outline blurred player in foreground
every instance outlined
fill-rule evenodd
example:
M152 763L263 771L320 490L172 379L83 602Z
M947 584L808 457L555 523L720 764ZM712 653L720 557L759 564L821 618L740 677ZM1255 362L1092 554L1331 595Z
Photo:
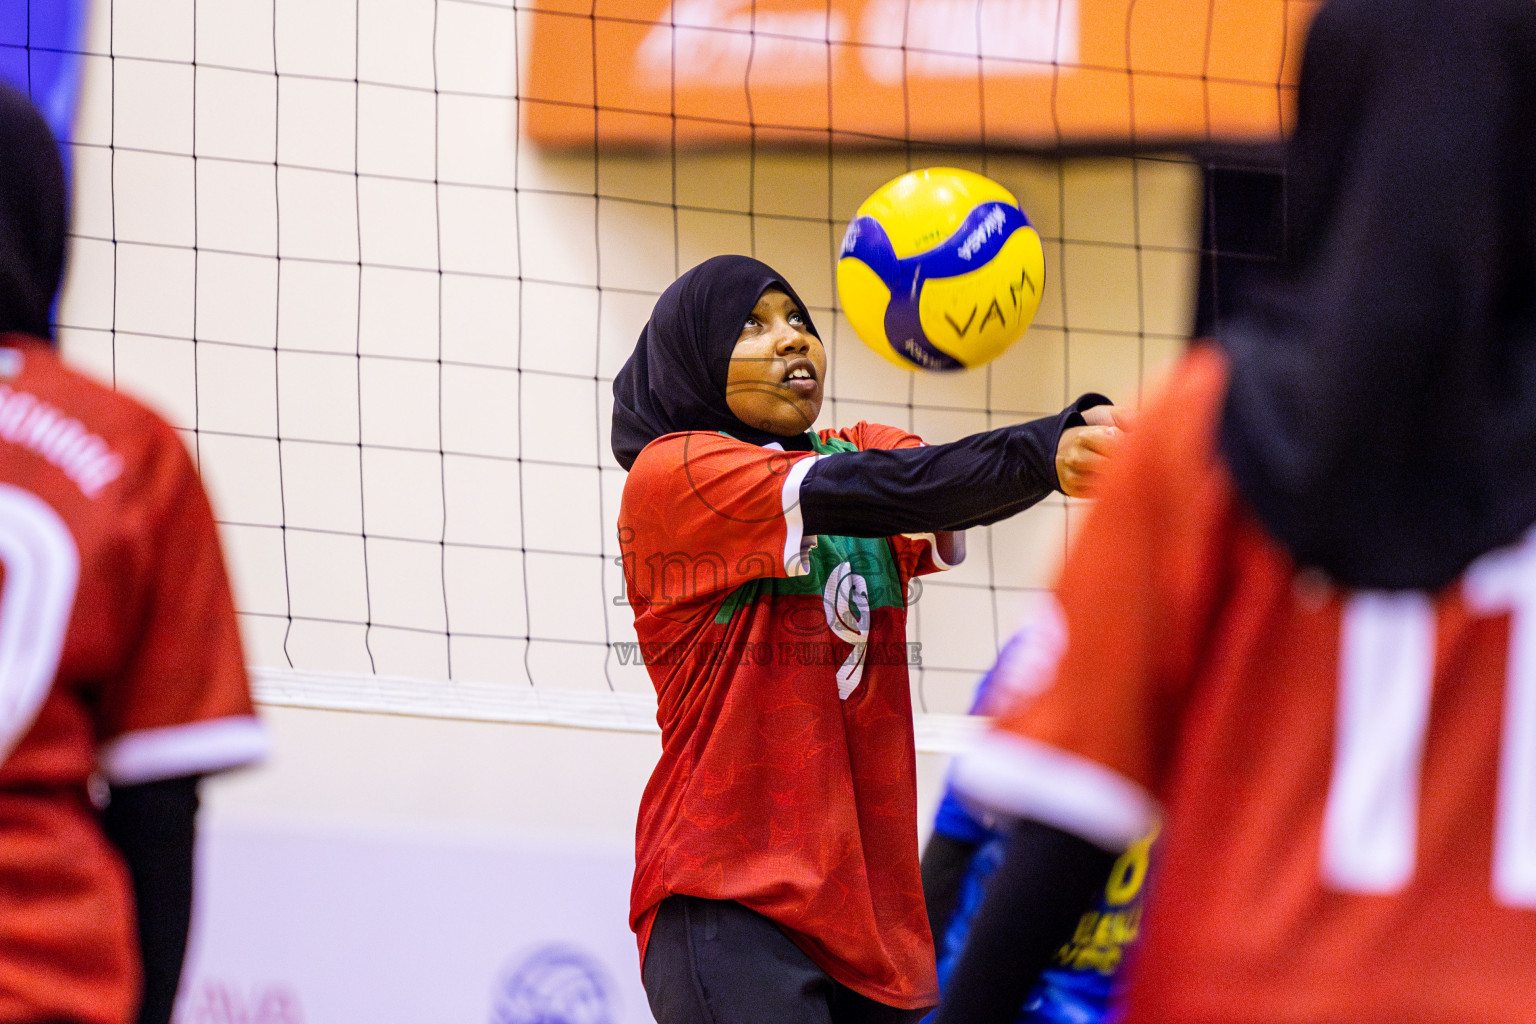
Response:
M936 1019L967 1024L1009 1021L1032 978L1068 934L1118 852L1163 816L1147 911L1127 995L1125 1021L1317 1024L1536 1020L1536 577L1536 103L1536 5L1526 0L1334 0L1318 12L1305 49L1296 130L1288 148L1287 253L1281 280L1248 294L1215 343L1194 349L1124 447L1062 573L1060 632L1044 629L1039 660L1059 665L1018 683L1036 688L956 770L969 797L1021 819L1021 841L996 874Z
M66 227L63 174L57 146L41 117L20 94L0 85L0 1020L12 1024L162 1024L169 1019L182 964L190 909L194 824L199 776L258 760L267 744L251 704L232 602L209 505L186 451L174 430L142 406L62 366L50 342L50 310L62 274Z

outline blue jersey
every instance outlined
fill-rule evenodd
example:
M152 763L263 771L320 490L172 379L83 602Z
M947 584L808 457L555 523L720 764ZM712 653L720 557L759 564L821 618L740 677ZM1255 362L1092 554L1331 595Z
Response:
M1107 1024L1114 1020L1114 997L1120 968L1140 928L1142 891L1152 839L1150 835L1132 846L1117 862L1095 908L1083 915L1071 940L1058 951L1053 965L1042 974L1041 981L1027 998L1018 1019L1023 1024ZM939 949L938 972L942 991L965 945L971 921L983 898L986 880L1002 861L1006 845L1005 837L995 833L972 855L953 917L937 943Z
M1142 894L1153 836L1149 835L1129 848L1116 863L1094 909L1083 915L1071 940L1062 947L1021 1008L1019 1024L1110 1024L1113 1020L1117 978L1128 949L1139 931ZM972 919L982 901L986 880L1001 863L1006 847L1006 836L989 822L977 818L947 786L935 820L935 833L978 846L967 867L954 913L942 935L935 935L941 992L963 949ZM998 669L1010 661L1027 656L1028 636L1021 631L1004 646L997 663L980 682L972 713L985 709L996 678L1010 674Z

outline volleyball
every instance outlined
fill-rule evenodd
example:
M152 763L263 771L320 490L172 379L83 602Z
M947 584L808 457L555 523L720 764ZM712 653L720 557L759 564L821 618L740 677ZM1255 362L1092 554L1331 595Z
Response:
M1038 309L1045 279L1042 240L1010 191L985 176L961 169L936 167L908 172L882 186L859 207L844 236L837 267L838 298L858 337L880 354L903 368L945 371L979 366L996 357L1024 334Z

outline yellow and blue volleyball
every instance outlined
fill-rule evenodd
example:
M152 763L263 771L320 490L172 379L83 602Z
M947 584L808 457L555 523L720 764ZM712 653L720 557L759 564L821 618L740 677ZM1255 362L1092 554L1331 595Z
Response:
M1024 335L1038 308L1044 286L1044 260L1041 239L1012 194L991 179L959 168L928 168L909 172L882 186L859 207L844 236L838 263L838 292L845 315L862 340L885 358L908 369L954 370L983 365Z

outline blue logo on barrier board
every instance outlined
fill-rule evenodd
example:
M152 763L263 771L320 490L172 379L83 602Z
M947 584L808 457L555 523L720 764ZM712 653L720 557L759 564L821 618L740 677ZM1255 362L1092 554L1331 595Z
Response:
M616 998L614 986L607 972L595 958L573 946L551 945L535 951L508 973L500 985L490 1024L616 1024Z

